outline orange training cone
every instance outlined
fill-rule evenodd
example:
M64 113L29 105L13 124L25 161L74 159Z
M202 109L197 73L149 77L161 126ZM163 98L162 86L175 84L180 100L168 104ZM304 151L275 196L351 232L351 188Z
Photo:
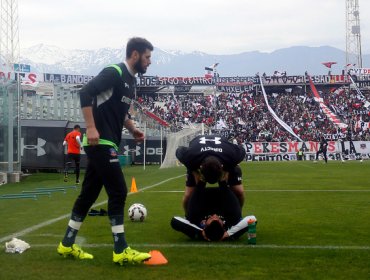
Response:
M131 189L130 192L133 193L138 192L135 179L136 178L132 177Z
M163 255L160 251L156 250L153 250L148 253L151 255L151 258L148 260L144 262L144 264L149 265L160 265L167 264L168 262L168 261Z

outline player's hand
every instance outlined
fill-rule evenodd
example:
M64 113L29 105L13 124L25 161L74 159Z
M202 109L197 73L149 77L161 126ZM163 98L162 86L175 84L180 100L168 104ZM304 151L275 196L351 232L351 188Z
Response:
M138 129L134 129L132 133L133 136L136 142L139 142L137 143L144 141L145 137L144 133Z
M229 237L229 235L227 231L225 231L223 237L222 236L221 240L224 240Z
M220 181L224 181L227 182L228 181L229 173L230 172L224 171L223 171L221 176Z
M96 127L86 128L87 141L90 146L98 145L100 136L98 131L97 131Z
M202 234L203 238L207 241L211 241L206 235L204 230L202 230Z
M197 184L204 181L204 177L203 179L202 176L199 170L195 170L197 171L192 171L192 176L193 174L196 185L199 185Z

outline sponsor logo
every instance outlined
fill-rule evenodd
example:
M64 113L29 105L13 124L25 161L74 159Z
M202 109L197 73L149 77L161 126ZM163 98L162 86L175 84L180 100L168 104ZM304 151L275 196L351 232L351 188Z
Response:
M361 144L360 145L361 150L362 149L366 149L366 145L367 144L363 143Z
M121 100L122 103L131 104L131 100L132 101L129 97L125 96L123 96Z
M134 149L130 149L129 145L125 145L123 148L124 150L123 155L128 156L128 155L132 155L132 153L135 153L135 156L139 156L142 154L140 146L135 146L135 148ZM150 156L157 155L162 155L163 153L163 149L158 147L159 148L151 147L146 147L146 155Z
M141 147L140 146L136 146L135 149L130 149L129 145L126 145L122 148L124 148L124 153L122 153L126 156L128 156L130 152L135 152L136 157L137 156L140 156L141 154L140 149L141 151Z
M37 154L37 156L42 156L46 154L45 150L43 147L45 146L46 142L45 140L41 138L37 138L37 144L35 145L25 145L24 142L24 138L21 138L21 155L22 157L24 153L24 149L29 150L36 150Z
M115 158L116 156L117 158L117 152L114 148L110 148L109 150L110 156Z
M220 137L216 137L213 139L208 139L205 137L201 137L199 143L202 144L206 144L206 142L214 142L216 144L221 144L221 140L220 142L221 138Z

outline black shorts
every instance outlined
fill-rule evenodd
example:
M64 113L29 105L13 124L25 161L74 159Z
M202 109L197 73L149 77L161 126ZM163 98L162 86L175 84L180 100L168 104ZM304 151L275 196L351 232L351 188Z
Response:
M242 171L239 165L237 165L229 170L229 175L227 185L230 186L238 185L242 184ZM197 186L196 185L195 178L190 169L187 169L187 173L186 186L191 187Z
M71 154L67 154L67 162L72 162L73 160L76 164L79 163L80 163L80 156L81 158L80 154L75 154L69 153Z

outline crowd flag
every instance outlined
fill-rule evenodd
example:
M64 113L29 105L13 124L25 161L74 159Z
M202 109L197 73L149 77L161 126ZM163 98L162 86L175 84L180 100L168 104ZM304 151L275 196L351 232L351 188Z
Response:
M205 68L205 78L213 78L215 70L219 63L214 63L213 65L206 67Z
M337 64L337 62L322 62L322 64L328 68L330 68L331 70L332 65Z
M348 125L344 123L339 119L337 115L332 112L324 103L322 98L318 92L310 76L307 74L311 90L315 98L314 98L316 102L318 102L320 107L325 114L329 119L330 121L340 128L346 128L349 126Z
M303 140L293 131L291 127L278 117L274 110L271 107L268 102L266 93L263 84L262 79L263 78L259 77L261 87L265 102L269 111L276 121L287 131L301 142L303 142Z
M348 75L352 84L354 87L357 93L357 98L358 98L364 103L364 107L367 108L369 108L370 104L370 102L366 100L366 99L360 90L357 86L353 79L352 79L351 75Z

